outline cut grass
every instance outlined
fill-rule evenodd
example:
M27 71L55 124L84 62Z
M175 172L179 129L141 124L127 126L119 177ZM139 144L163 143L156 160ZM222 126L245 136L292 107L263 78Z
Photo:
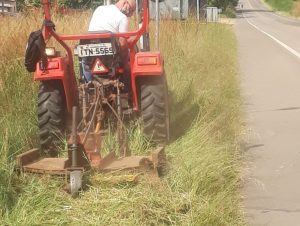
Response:
M6 22L11 25L0 31L0 37L4 41L0 49L7 54L0 56L1 87L0 92L0 151L0 216L0 225L155 225L244 225L239 206L239 177L240 161L238 146L240 127L240 100L237 75L235 36L229 26L216 24L208 25L201 25L192 20L183 22L163 21L161 25L161 49L165 59L165 66L170 93L171 115L171 143L166 149L170 166L168 174L160 180L146 176L139 176L139 184L125 183L104 183L114 179L111 175L94 175L86 177L90 180L88 189L82 193L78 199L73 199L63 191L63 179L23 174L19 175L13 171L15 155L37 145L36 136L37 129L35 107L37 86L23 67L23 47L29 32L38 28L39 21L36 11L34 16L30 15L0 20L1 29ZM67 16L67 19L59 16L54 17L59 32L72 33L71 31L84 32L88 21L88 13ZM130 135L131 145L139 154L147 145L141 135L140 129L136 128ZM6 34L11 34L13 38L9 38Z

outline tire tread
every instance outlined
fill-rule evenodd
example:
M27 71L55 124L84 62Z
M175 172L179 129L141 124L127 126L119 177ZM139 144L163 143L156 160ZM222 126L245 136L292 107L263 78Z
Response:
M143 128L145 137L149 140L155 143L160 144L164 144L168 142L168 130L169 130L167 121L169 120L168 109L168 105L166 93L167 93L167 87L164 83L165 81L162 77L158 77L154 78L150 77L141 79L139 84L140 86L140 104L141 114L143 122Z
M64 99L62 85L60 81L44 81L46 82L41 82L39 90L38 99L38 121L40 142L41 148L44 154L53 157L57 156L58 150L62 144L62 137L64 133L65 115Z

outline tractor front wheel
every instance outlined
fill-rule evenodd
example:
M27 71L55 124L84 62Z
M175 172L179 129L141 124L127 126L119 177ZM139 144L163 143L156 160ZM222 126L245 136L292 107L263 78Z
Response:
M164 144L168 143L169 139L169 119L168 96L168 92L166 80L164 76L155 77L140 78L138 82L140 90L139 91L140 110L143 122L143 128L145 137L149 140L157 144Z
M56 157L58 154L58 149L62 148L63 142L63 138L65 126L65 101L62 83L56 80L51 81L44 81L40 83L39 91L38 96L38 118L39 132L40 142L41 148L43 153L50 157Z

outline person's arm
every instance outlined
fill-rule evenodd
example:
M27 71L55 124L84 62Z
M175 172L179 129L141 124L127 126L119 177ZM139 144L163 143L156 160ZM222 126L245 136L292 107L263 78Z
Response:
M122 62L124 69L127 69L128 65L128 58L129 60L128 51L128 44L126 38L120 37L119 39L120 49L120 53L122 61Z

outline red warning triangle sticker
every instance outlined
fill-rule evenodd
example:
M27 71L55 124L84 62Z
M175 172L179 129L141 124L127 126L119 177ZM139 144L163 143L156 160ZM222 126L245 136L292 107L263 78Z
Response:
M105 65L103 64L99 58L97 58L94 64L92 69L92 73L107 73L109 71Z

